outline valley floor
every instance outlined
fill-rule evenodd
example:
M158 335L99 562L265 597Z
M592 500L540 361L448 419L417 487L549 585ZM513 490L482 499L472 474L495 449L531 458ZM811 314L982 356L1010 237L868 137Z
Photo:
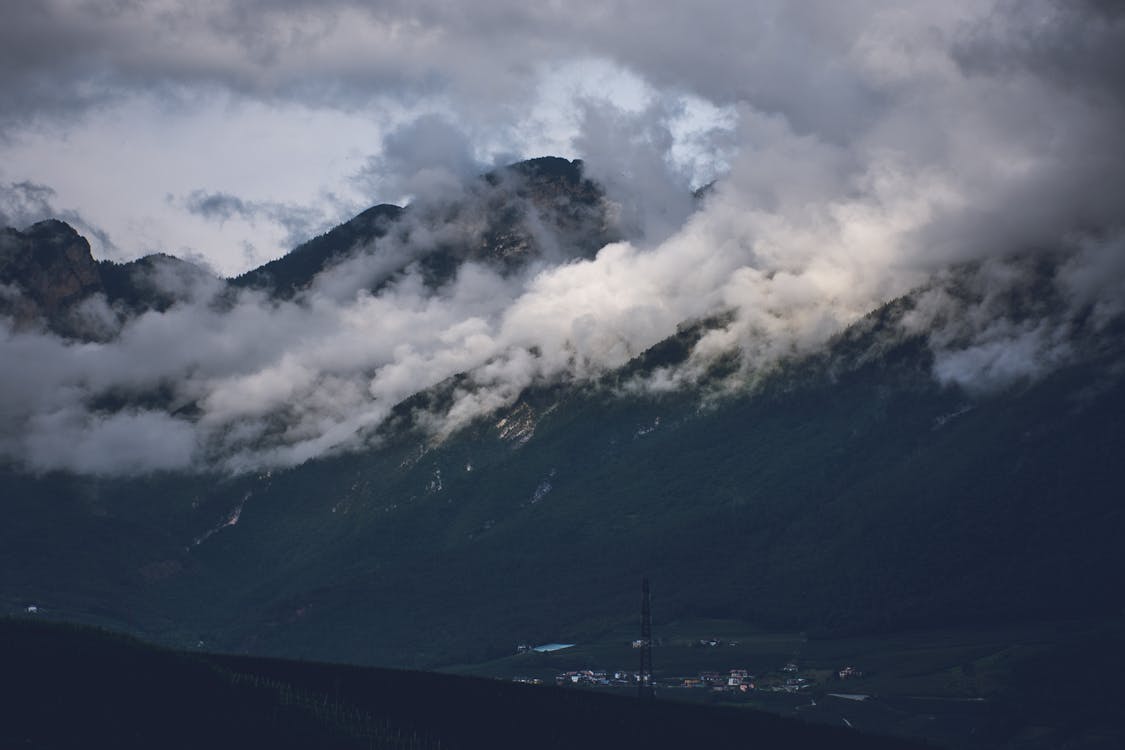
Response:
M930 741L942 746L964 748L1125 747L1125 731L1114 708L1123 696L1121 677L1125 663L1125 624L1118 618L1013 624L832 639L806 637L800 634L765 632L734 621L698 621L668 624L657 636L654 649L654 678L658 696L664 700L742 706L817 722ZM625 632L612 632L599 640L544 654L530 650L494 661L457 667L452 671L526 682L634 695L639 654Z

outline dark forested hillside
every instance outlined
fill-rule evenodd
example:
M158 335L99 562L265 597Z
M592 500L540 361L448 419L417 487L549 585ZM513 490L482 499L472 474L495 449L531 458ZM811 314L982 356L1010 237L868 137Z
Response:
M535 688L481 679L290 661L250 659L168 651L96 630L0 619L0 657L3 661L4 720L0 725L0 744L5 747L224 748L350 748L408 750L541 747L554 748L680 747L697 743L713 746L744 742L852 748L911 748L919 745L784 719L759 712L685 705L640 703L632 699L551 688Z

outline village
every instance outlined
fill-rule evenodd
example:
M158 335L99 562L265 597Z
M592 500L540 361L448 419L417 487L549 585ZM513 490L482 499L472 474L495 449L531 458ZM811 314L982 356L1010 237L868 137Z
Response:
M828 682L853 680L863 676L863 672L848 664L833 670L816 669L802 670L796 662L790 661L777 668L755 672L742 667L694 672L682 675L654 676L652 684L655 689L696 691L722 694L777 693L797 694ZM640 679L640 672L635 670L583 668L558 672L554 678L554 685L595 688L636 688ZM520 646L519 652L553 653L571 648L574 644L561 644L553 643L538 647ZM544 684L549 681L538 677L516 677L512 681L529 684ZM698 645L714 647L720 645L719 641L704 638Z

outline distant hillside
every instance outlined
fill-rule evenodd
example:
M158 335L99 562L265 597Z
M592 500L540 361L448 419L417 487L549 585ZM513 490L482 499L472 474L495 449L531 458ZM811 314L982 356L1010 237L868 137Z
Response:
M3 664L4 721L0 723L0 747L227 748L351 748L407 750L497 748L726 747L748 743L790 747L911 748L919 745L784 719L760 712L662 703L658 704L550 687L533 687L473 678L311 663L179 653L147 646L135 640L91 629L0 619L0 660Z

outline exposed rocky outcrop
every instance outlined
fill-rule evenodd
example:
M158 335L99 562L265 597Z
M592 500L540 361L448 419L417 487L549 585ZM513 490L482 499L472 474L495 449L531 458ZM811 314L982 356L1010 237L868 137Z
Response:
M47 220L33 225L22 232L11 228L0 231L0 313L14 320L17 327L43 325L63 335L79 335L84 327L76 315L76 305L95 294L105 292L98 266L92 255L88 241L67 224L57 220Z

